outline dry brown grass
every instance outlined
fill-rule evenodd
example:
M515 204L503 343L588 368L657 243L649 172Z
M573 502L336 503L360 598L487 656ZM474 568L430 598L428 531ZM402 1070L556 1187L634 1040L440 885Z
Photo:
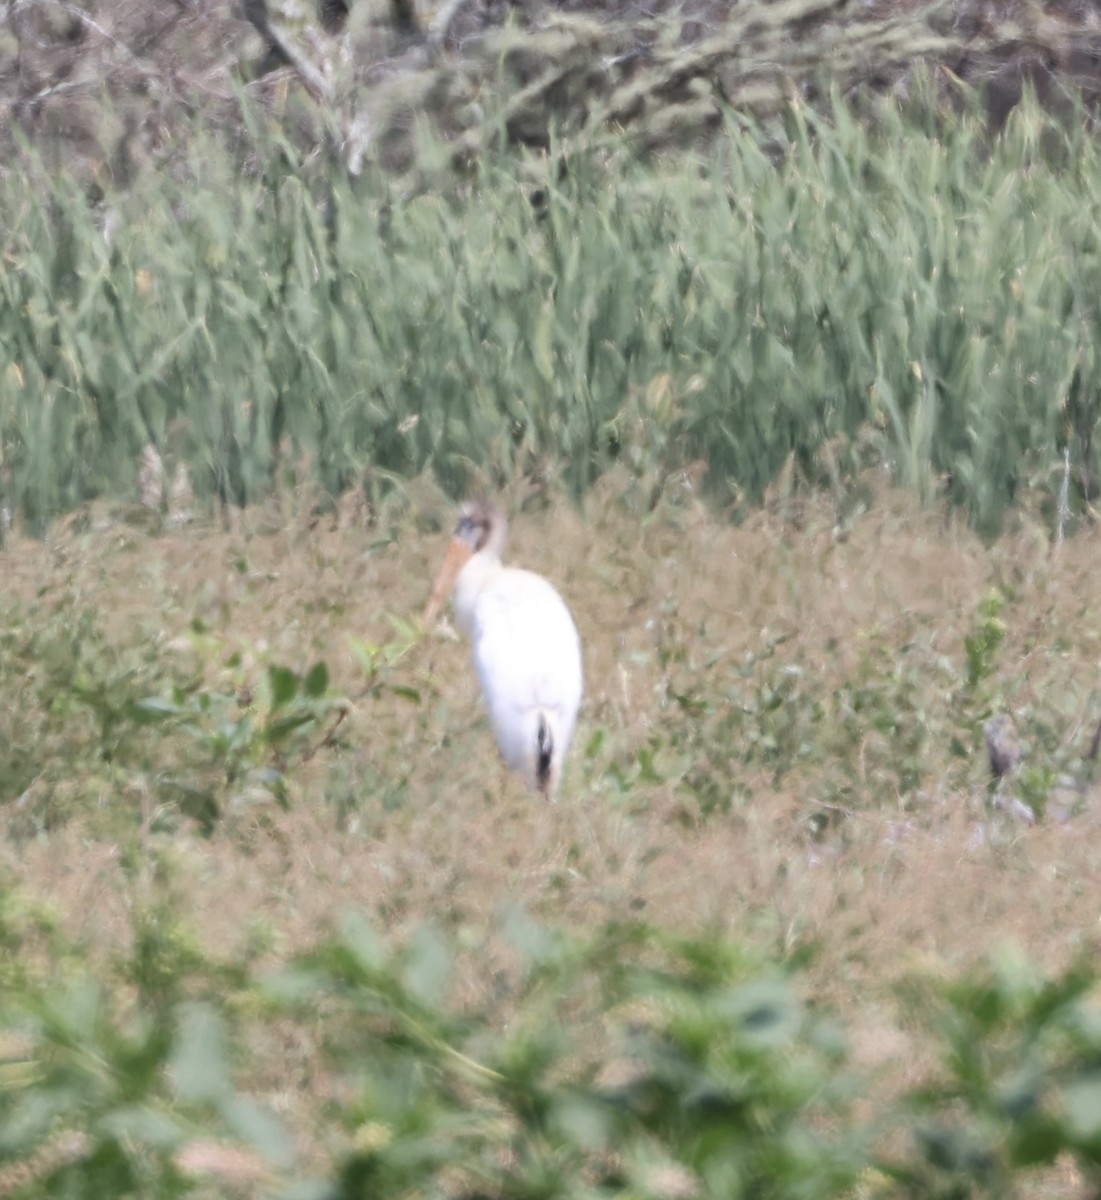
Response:
M144 828L142 845L170 874L186 919L210 954L231 956L261 927L270 935L273 961L307 945L349 908L358 908L399 941L427 918L453 932L461 950L457 1002L485 999L509 953L497 933L500 911L519 904L549 922L578 929L640 912L665 927L719 930L784 953L811 942L819 947L801 986L840 1014L851 1032L856 1060L900 1087L930 1065L896 1006L893 986L906 975L955 972L1009 942L1045 968L1056 969L1098 941L1094 881L1101 867L1096 812L1090 807L1066 823L998 824L986 807L986 762L959 762L946 746L931 746L925 783L917 798L882 793L877 774L823 836L811 836L807 814L823 810L816 765L799 767L777 781L771 770L753 768L729 811L699 818L675 781L638 781L624 796L609 777L610 764L629 762L671 720L673 676L707 679L709 660L740 661L781 632L783 658L837 688L857 670L866 648L924 642L957 665L980 603L994 583L1010 594L998 677L1017 709L1043 710L1076 686L1090 700L1101 636L1095 580L1101 565L1101 537L1086 531L1053 556L1043 530L1027 521L995 547L890 491L846 535L838 535L826 503L793 514L773 511L734 529L692 502L638 518L622 485L608 481L580 513L561 502L514 517L510 558L548 574L569 599L584 641L588 693L560 804L540 809L498 766L464 645L441 633L419 640L400 665L402 683L419 689L423 703L364 694L349 638L385 643L394 636L387 614L415 615L423 603L452 514L430 490L381 525L289 517L279 529L271 514L246 514L237 532L195 528L157 537L120 524L60 530L46 544L13 541L1 558L7 595L31 610L72 591L99 607L113 637L155 636L169 655L197 614L223 642L298 668L325 658L336 688L354 699L344 744L318 754L294 774L290 810L231 813L208 839L184 827L169 835ZM93 812L33 841L0 841L0 866L97 955L127 943L141 881L121 865L125 846L101 833ZM261 1071L276 1107L305 1116L327 1085L304 1068L311 1047L282 1045L272 1029L273 1056ZM1098 715L1085 706L1067 743L1086 748ZM585 754L597 728L606 730L604 746Z

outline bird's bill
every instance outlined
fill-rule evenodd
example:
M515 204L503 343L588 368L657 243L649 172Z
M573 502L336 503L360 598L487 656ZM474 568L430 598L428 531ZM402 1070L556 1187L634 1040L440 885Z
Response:
M432 626L451 593L458 575L472 555L471 547L461 538L455 537L451 542L442 567L437 577L423 616L423 624L427 629Z

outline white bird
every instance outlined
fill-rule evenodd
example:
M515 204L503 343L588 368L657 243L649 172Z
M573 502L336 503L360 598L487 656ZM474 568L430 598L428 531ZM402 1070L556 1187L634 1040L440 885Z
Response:
M580 638L568 607L549 581L531 571L503 566L501 559L507 536L507 522L500 510L481 501L464 505L445 560L424 613L424 626L431 626L452 590L458 627L471 638L475 665L501 755L509 767L518 771L546 798L554 799L578 713L583 688Z

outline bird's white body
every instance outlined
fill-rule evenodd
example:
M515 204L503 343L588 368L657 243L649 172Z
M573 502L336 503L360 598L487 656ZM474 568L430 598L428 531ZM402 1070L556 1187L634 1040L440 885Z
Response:
M500 555L504 540L504 520L493 510L487 510L492 525L472 535L479 548L466 559L454 582L453 604L458 627L471 638L475 666L503 760L546 796L554 796L575 726L583 689L581 646L575 623L562 597L546 579L532 572L503 566Z
M579 635L567 606L549 581L531 572L482 561L476 554L460 572L453 599L458 626L471 638L475 666L501 754L507 764L537 786L539 722L545 720L550 730L555 782L573 734L583 689Z

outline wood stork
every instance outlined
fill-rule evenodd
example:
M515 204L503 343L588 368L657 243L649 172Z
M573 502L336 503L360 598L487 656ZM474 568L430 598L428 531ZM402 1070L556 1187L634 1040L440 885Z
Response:
M460 629L472 639L474 662L501 754L508 766L517 771L545 798L553 799L560 781L563 763L572 737L583 689L580 639L569 609L551 583L531 571L503 566L501 559L507 536L507 522L502 512L486 501L465 503L445 560L424 613L424 626L430 627L453 589L455 615Z

